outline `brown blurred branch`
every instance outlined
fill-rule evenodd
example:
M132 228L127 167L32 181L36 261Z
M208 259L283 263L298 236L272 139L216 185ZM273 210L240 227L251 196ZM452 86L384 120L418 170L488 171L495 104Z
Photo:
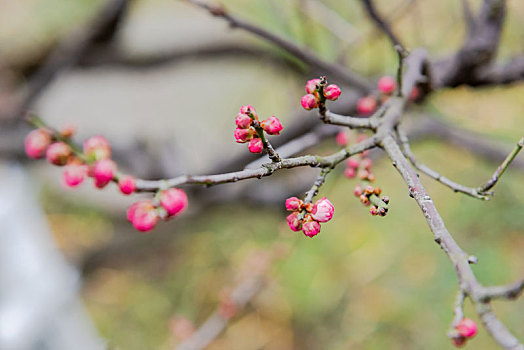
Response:
M371 20L375 23L376 27L386 35L394 46L399 45L404 46L397 36L392 30L390 25L379 13L376 8L373 0L361 0L362 4L363 4L366 11Z
M124 16L130 0L108 0L97 14L92 22L85 27L68 36L62 41L51 52L44 62L34 74L30 77L28 82L18 93L16 98L17 102L11 113L7 116L7 120L11 122L15 122L24 117L28 110L43 91L56 77L62 71L74 65L90 50L95 46L103 43L107 43L114 35L121 20Z
M206 10L213 15L224 19L234 28L239 28L256 35L268 41L304 62L310 66L330 75L335 76L341 81L357 89L364 94L371 90L371 84L364 78L351 71L346 67L333 63L328 62L321 59L308 49L297 45L293 42L276 35L266 30L251 23L229 14L223 6L217 4L211 5L199 0L184 0Z

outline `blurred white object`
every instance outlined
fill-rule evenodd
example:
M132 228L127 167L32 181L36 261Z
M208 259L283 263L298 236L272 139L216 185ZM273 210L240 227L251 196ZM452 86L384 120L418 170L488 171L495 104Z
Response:
M88 316L77 294L80 280L77 273L68 265L55 245L44 215L38 203L35 187L30 181L23 169L18 166L0 164L0 350L50 349L57 350L65 349L88 350L105 348L105 342L99 337Z

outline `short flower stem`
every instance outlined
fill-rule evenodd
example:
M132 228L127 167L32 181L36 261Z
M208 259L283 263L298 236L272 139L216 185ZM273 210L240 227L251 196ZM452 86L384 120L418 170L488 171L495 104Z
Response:
M272 162L277 163L275 162L280 162L281 160L280 156L276 152L265 136L264 131L258 122L253 122L254 126L258 136L261 140L264 148L268 154L269 157Z
M321 171L310 190L306 192L306 196L304 200L305 203L311 203L313 198L313 197L317 195L320 188L324 183L327 176L331 171L333 167L326 167L321 169Z

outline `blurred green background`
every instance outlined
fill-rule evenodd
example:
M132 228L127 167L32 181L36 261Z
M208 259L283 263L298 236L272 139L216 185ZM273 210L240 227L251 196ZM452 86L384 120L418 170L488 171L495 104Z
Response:
M283 205L271 207L237 202L213 205L185 219L175 220L142 237L123 221L126 199L113 199L109 209L101 192L89 196L61 191L56 171L43 177L41 200L61 249L72 263L79 263L89 253L132 235L135 242L89 271L84 280L83 299L102 336L116 349L169 349L180 340L173 334L172 317L183 317L199 325L216 309L222 288L234 286L247 258L256 250L283 248L288 253L271 265L266 286L217 339L209 349L453 349L447 336L457 284L456 274L445 255L434 243L423 217L394 168L382 157L375 162L376 183L391 199L390 211L386 218L371 217L352 193L357 180L349 180L336 168L320 192L335 204L335 218L312 240L287 228ZM148 137L183 137L178 133L196 128L207 138L200 147L180 146L189 158L210 159L206 152L220 144L217 154L225 158L246 151L232 142L233 118L239 105L251 102L262 114L277 114L286 124L298 107L305 79L300 74L269 66L267 62L233 58L192 62L147 73L120 72L112 89L118 89L123 75L140 82L145 76L148 89L155 90L155 81L170 80L149 111L152 118L165 113L165 119L154 119L156 126L146 130ZM232 12L311 48L328 60L339 60L364 75L373 77L396 72L396 56L387 40L373 30L358 1L323 1L231 0L224 3ZM455 238L467 252L480 258L473 268L482 284L506 284L524 275L524 172L509 168L491 201L483 202L456 193L424 176L422 180ZM415 110L504 143L509 151L524 131L524 85L474 89L464 87L438 92ZM194 40L236 40L274 49L244 33L227 30L220 21L180 1L144 0L135 2L119 38L121 45L134 55ZM94 16L102 1L84 0L4 0L0 5L0 44L4 61L24 60ZM377 1L382 13L395 16L394 28L411 48L426 46L434 57L442 57L454 51L461 43L464 33L460 1L394 1ZM74 97L69 105L61 92L72 90L84 104L99 102L94 91L105 81L90 80L86 91L83 84L89 72L70 72L63 87L59 80L39 102L45 118L52 122L71 120L95 133L114 134L125 145L143 125L128 114L124 133L116 127L124 121L115 118L105 124L93 123ZM435 139L418 141L412 148L420 160L459 183L475 186L485 182L496 166L463 149ZM508 1L508 16L498 57L501 61L524 49L524 2ZM495 303L496 313L520 339L524 339L524 299L517 301ZM498 348L483 329L466 345L473 350ZM121 106L143 97L122 94L115 107L106 104L95 109L101 119L105 108L118 115ZM330 23L337 31L351 30L345 41L318 20L323 16L332 15ZM326 140L316 152L327 153L337 150L334 140ZM301 178L301 169L285 171L282 182ZM198 160L192 159L185 172L197 172L204 168ZM327 13L308 12L307 3L320 3ZM31 168L36 179L44 172L42 164ZM477 319L468 301L465 315ZM143 104L150 102L152 97L144 96ZM199 99L207 103L194 108ZM473 8L478 8L480 1L472 1ZM253 179L251 187L262 183ZM157 75L153 81L145 74Z

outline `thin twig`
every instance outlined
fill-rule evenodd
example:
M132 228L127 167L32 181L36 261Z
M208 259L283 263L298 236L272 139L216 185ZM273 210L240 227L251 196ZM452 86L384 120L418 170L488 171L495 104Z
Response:
M386 35L394 46L398 45L403 46L401 42L392 30L390 26L382 16L380 15L375 7L373 0L362 0L362 2L368 15L382 32Z
M522 137L517 143L515 147L509 155L505 159L503 162L497 169L489 180L483 185L478 188L478 192L484 193L494 187L500 178L524 146L524 137Z
M266 30L251 23L229 14L223 6L219 5L211 5L205 2L198 0L184 0L209 11L213 15L224 19L233 27L243 29L264 39L281 48L310 66L322 71L327 74L334 75L340 80L354 87L363 93L368 93L372 87L370 83L362 77L351 71L346 67L333 63L322 60L311 51L306 48L301 47L293 42L276 35Z

